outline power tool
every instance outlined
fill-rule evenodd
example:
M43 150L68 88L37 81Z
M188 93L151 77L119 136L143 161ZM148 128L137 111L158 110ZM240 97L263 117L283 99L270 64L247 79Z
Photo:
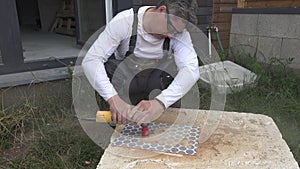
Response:
M109 123L112 127L116 125L112 122L112 115L111 111L98 111L96 117L96 122L103 122L103 118L105 122ZM142 123L141 125L142 129L142 133L141 131L143 137L145 137L149 136L148 123Z

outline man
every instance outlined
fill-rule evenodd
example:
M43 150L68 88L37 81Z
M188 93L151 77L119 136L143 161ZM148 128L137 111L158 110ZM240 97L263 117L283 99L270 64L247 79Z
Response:
M197 5L196 0L163 0L156 6L146 6L139 8L137 18L137 33L136 42L133 55L126 57L125 56L129 48L130 40L134 27L134 13L133 9L123 11L116 15L101 34L88 51L82 63L84 71L89 81L95 89L109 104L113 121L119 123L126 123L130 120L139 124L152 121L159 117L165 109L169 107L185 95L199 78L199 73L197 56L193 47L190 35L186 29L188 21L195 24L196 17L194 12ZM164 58L163 45L166 38L170 38L169 47L169 51L173 52L174 58L178 71L174 79L172 78L171 83L166 81L162 75L169 77L163 70L154 69L150 65L150 69L144 68L138 72L132 73L134 68L143 64L163 62ZM139 96L144 94L139 94L144 91L148 91L150 85L150 94L152 89L158 89L163 90L148 100L145 96L136 101L137 105L133 107L132 102L121 95L126 87L130 90L129 94L134 93ZM139 78L129 78L136 75ZM151 84L161 84L159 87ZM130 81L130 86L126 85ZM114 84L114 76L116 80Z

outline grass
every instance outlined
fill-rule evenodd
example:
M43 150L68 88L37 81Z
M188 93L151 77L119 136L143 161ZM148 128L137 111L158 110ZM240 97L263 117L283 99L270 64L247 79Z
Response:
M0 168L10 168L14 169L19 168L95 168L101 157L103 150L90 139L82 129L71 108L72 104L71 90L66 92L64 98L57 96L42 96L41 99L28 99L21 103L8 107L0 106ZM246 55L239 56L235 55L235 57L225 58L235 62L251 70L260 76L256 88L246 88L240 92L227 95L227 98L225 110L230 111L247 112L263 114L267 115L273 118L276 123L299 164L300 161L300 90L300 78L287 69L288 61L274 60L270 63L266 65L259 64L254 57ZM200 88L201 106L202 109L209 109L210 101L210 91L204 88ZM98 104L102 106L108 106L103 101Z
M0 117L0 168L9 168L13 169L26 168L96 168L100 158L104 151L90 139L82 129L75 115L71 110L71 103L72 99L69 92L65 98L54 96L48 97L42 96L42 99L33 100L27 99L25 103L17 104L7 108L1 106Z

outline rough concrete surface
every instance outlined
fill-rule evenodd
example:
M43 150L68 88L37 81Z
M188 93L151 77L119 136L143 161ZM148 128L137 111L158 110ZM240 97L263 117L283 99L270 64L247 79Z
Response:
M230 44L231 50L243 54L243 52L252 56L256 56L259 60L259 61L268 62L270 58L274 57L282 59L289 58L294 58L293 64L288 64L288 67L293 69L299 71L300 56L299 58L300 26L300 17L299 13L291 14L279 14L232 14L232 20L230 38Z
M277 127L272 119L264 115L247 113L227 112L217 112L222 117L218 124L218 126L209 139L199 145L197 156L181 155L170 155L152 152L144 150L136 150L123 147L114 147L109 145L98 164L97 169L136 168L168 168L191 169L195 168L202 169L230 168L243 169L298 169L299 167L290 150ZM204 110L198 110L180 109L169 109L156 121L171 123L177 119L178 124L186 124L198 126L203 129L203 125L207 124L207 120L212 112ZM198 114L193 123L192 118L196 116L187 116L191 114ZM113 140L119 133L115 132L111 139ZM121 130L122 126L118 126L117 131ZM178 123L178 116L181 120ZM185 116L188 118L183 118ZM205 133L205 131L200 132Z

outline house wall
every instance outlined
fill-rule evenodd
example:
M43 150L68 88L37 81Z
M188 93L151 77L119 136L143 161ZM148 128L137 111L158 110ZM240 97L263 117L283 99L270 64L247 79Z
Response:
M222 45L224 49L228 49L229 45L231 23L232 13L232 9L237 7L237 0L214 0L213 9L213 16L212 23L219 28L219 33ZM214 44L215 48L219 50L220 49L220 45L218 44L217 37L215 33L212 33L212 43Z
M230 44L230 32L232 21L231 23L232 15L232 10L237 7L242 8L263 8L286 7L290 7L294 8L296 7L300 7L300 0L210 0L214 2L213 3L212 22L210 21L206 22L208 23L212 23L216 26L218 27L222 45L225 50L229 48ZM212 32L212 41L216 49L220 49L220 47L218 43L216 34ZM198 4L205 3L206 3L205 0L198 0Z
M273 57L280 58L280 59L295 58L290 67L296 69L300 69L300 9L296 8L284 9L285 8L277 9L251 9L234 9L232 17L232 22L230 36L230 46L233 52L244 53L255 55L262 61L267 62Z
M238 7L241 8L264 8L285 7L300 7L300 1L298 0L238 0Z

